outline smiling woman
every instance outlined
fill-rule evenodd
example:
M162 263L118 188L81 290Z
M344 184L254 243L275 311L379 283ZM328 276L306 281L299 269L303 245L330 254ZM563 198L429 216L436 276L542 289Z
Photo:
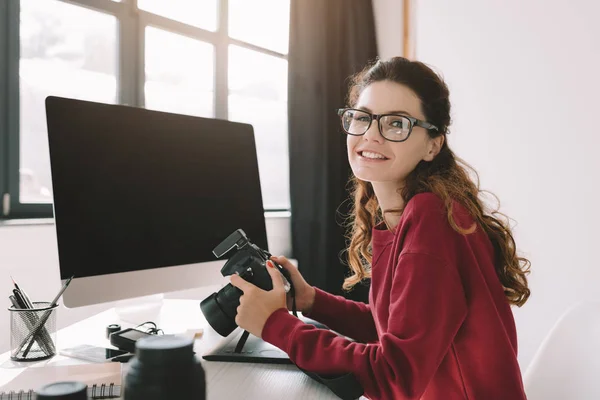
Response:
M285 293L279 290L258 294L250 283L236 281L244 292L238 312L239 325L284 350L300 368L320 374L355 374L369 399L418 399L422 400L455 399L525 399L521 374L517 360L517 336L511 305L523 306L530 294L526 277L530 261L516 255L512 232L496 212L489 212L480 198L478 185L470 179L465 165L459 163L446 140L450 118L449 90L443 80L424 64L398 57L370 65L354 77L349 96L349 108L338 111L347 140L347 155L354 177L354 206L348 253L352 275L345 279L344 288L349 289L365 278L372 278L368 304L351 301L308 285L294 266L285 259L276 260L290 272L303 314L354 340L348 341L332 332L307 325L288 313L284 305Z

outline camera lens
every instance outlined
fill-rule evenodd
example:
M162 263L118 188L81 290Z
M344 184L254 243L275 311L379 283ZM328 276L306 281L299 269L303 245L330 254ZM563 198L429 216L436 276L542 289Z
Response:
M241 295L241 291L230 284L228 284L217 293L213 293L201 302L201 309L205 317L213 329L222 336L227 336L237 328L237 324L235 322L235 318L239 304L239 299Z
M177 335L153 335L136 341L136 355L130 363L130 368L125 380L124 391L124 400L130 400L196 399L201 400L206 399L205 375L200 361L196 360L193 351L193 339Z
M40 400L50 399L57 400L87 400L87 386L81 382L73 382L70 381L66 382L58 382L46 385L37 391L37 399Z
M238 247L238 251L230 257L221 270L221 274L226 277L237 273L241 278L264 290L272 290L272 280L266 267L265 263L270 255L265 251L250 243L242 230L238 229L212 251L219 257L226 253L234 247ZM231 284L228 284L220 290L204 299L200 305L205 318L214 330L223 336L227 336L237 328L235 321L242 291Z

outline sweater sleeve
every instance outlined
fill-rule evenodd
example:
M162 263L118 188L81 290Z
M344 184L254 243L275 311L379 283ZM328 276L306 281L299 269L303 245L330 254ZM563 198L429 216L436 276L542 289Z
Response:
M370 306L367 304L346 299L341 296L336 296L315 287L315 300L311 312L303 314L307 317L320 322L326 325L331 329L343 335L351 338L359 342L366 343L378 341L378 336Z
M266 322L262 334L263 339L285 351L293 362L301 368L321 374L339 374L352 372L364 388L366 396L372 399L419 399L442 361L466 315L467 309L463 288L457 270L449 266L436 257L420 253L405 253L399 257L394 274L387 330L382 334L377 344L363 344L350 341L331 332L305 324L283 309L276 310Z

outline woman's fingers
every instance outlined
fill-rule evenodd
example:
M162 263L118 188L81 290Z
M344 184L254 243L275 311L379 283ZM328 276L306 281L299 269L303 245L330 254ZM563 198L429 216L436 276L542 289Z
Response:
M271 259L276 262L292 274L296 273L297 269L295 265L290 262L286 257L282 256L277 257L272 255Z

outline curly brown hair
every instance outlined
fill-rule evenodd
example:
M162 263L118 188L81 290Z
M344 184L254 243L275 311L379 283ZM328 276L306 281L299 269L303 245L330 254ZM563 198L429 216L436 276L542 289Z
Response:
M530 260L517 255L515 243L508 218L498 211L499 204L492 210L480 196L479 178L475 170L455 155L444 140L439 154L430 162L422 160L408 176L399 192L405 205L418 193L431 192L440 197L446 206L448 220L453 229L462 234L469 234L475 231L476 225L465 230L457 225L452 214L452 202L456 201L463 205L473 218L476 224L484 229L490 239L494 249L495 268L509 303L521 307L531 295L526 276L530 270ZM385 61L378 60L352 77L348 97L348 103L350 107L355 105L360 94L369 84L379 81L392 81L408 87L420 98L422 110L427 121L438 127L438 131L427 130L431 138L447 134L451 119L448 87L441 77L425 64L400 57L395 57ZM370 278L372 255L371 244L373 227L385 221L371 184L352 176L351 181L354 202L348 224L348 263L353 274L345 279L343 288L348 291L364 279Z

